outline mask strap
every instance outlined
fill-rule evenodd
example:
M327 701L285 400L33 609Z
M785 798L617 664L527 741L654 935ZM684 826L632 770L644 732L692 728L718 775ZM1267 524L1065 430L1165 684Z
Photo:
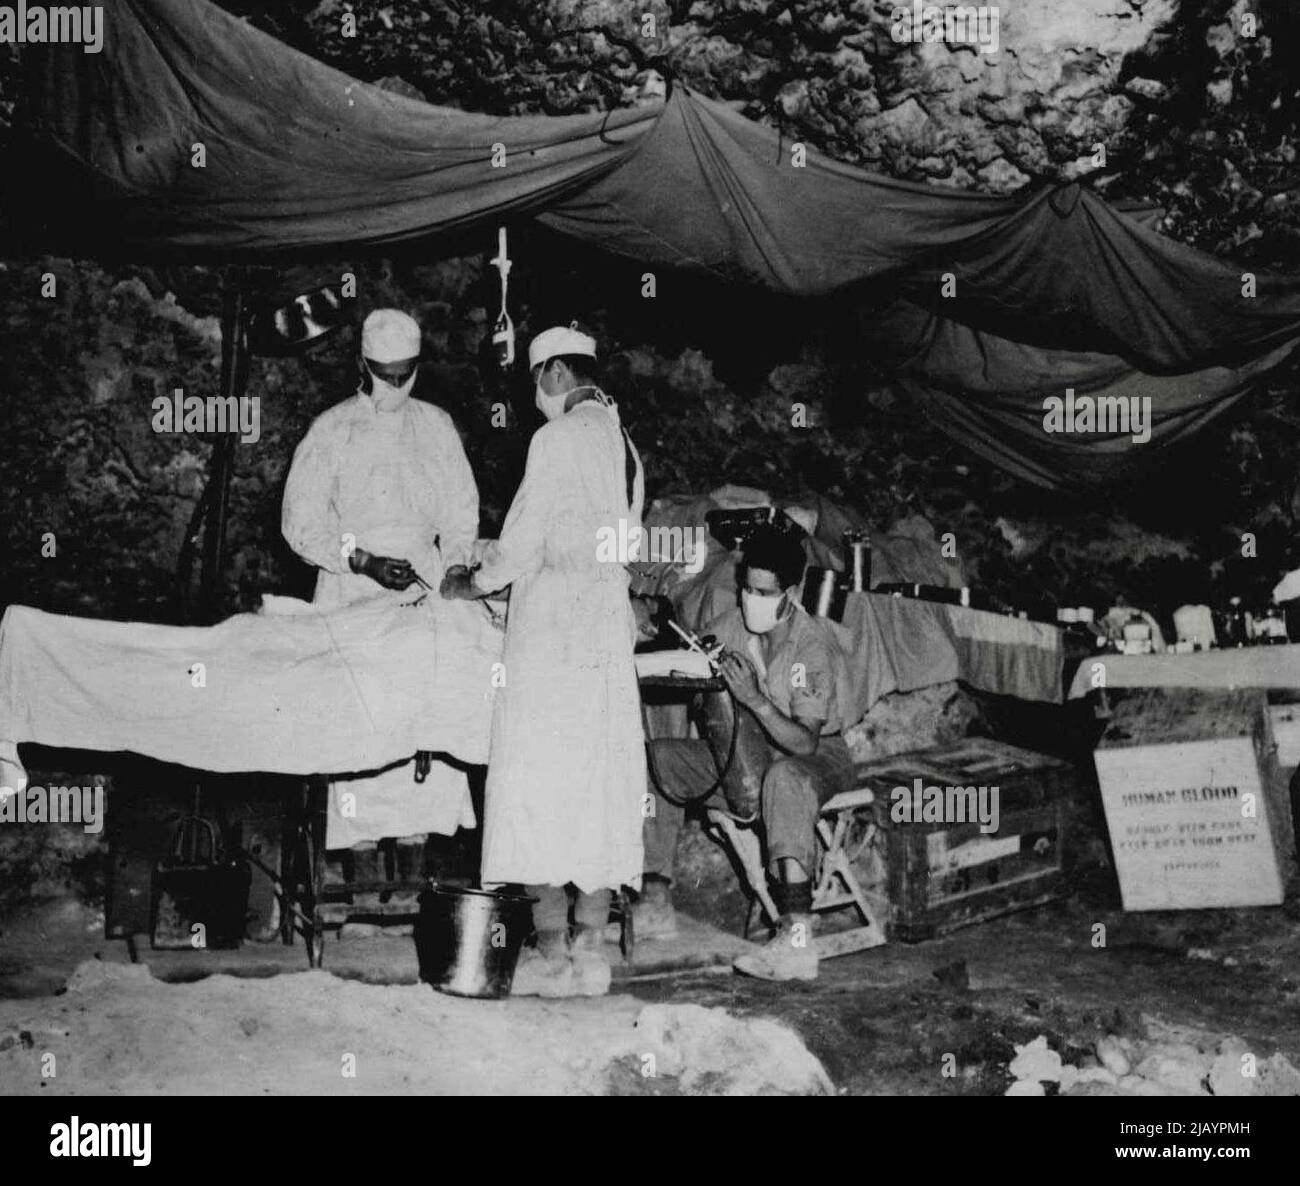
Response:
M563 393L565 399L574 393L586 390L591 390L597 392L597 398L605 407L614 407L614 401L599 386L592 384L582 384L569 389Z

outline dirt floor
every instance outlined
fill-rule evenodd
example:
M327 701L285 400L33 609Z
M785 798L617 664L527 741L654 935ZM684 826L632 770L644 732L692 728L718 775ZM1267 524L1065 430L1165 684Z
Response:
M330 938L324 971L307 972L303 946L248 944L236 952L139 953L149 967L131 966L125 943L102 938L102 915L69 900L27 910L0 928L0 1068L2 1092L488 1092L689 1094L834 1091L845 1094L1004 1094L1018 1049L1040 1038L1069 1065L1095 1068L1098 1039L1123 1042L1135 1062L1154 1034L1200 1034L1211 1061L1213 1040L1231 1035L1261 1063L1278 1056L1300 1066L1300 908L1125 915L1113 901L1108 878L1100 875L1065 902L1006 917L919 945L897 943L828 961L814 984L771 984L738 978L724 967L618 980L610 997L594 1001L462 1001L419 984L411 937ZM42 1056L55 1053L59 1073L41 1078ZM759 1019L774 1019L802 1038L801 1045ZM1170 1070L1158 1084L1140 1083L1146 1095L1177 1076Z

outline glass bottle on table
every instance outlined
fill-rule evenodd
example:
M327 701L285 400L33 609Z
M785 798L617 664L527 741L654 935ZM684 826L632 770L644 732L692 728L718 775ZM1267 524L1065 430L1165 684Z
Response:
M1243 647L1249 644L1249 616L1243 608L1241 596L1234 596L1229 599L1229 606L1225 621L1226 634L1224 646L1238 648Z
M1288 641L1286 622L1277 603L1273 600L1256 620L1256 638L1259 645L1285 645Z
M850 529L843 532L843 542L847 555L847 590L855 592L865 592L871 589L871 575L872 553L869 532Z

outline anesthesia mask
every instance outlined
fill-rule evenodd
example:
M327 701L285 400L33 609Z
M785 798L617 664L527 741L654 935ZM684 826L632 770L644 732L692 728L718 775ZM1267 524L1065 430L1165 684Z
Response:
M787 616L788 598L784 592L775 594L759 594L746 589L741 591L741 611L746 629L755 634L765 634L771 632Z

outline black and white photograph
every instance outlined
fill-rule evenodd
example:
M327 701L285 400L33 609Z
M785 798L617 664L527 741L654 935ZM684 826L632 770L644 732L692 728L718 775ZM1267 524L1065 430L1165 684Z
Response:
M262 1132L263 1166L317 1167L459 1126L413 1097L874 1097L875 1149L948 1097L946 1128L890 1153L934 1170L1023 1108L977 1097L1089 1097L1109 1104L1039 1104L1018 1132L1056 1166L1108 1170L1127 1159L1213 1163L1286 1148L1300 1059L1300 7L1282 0L120 0L66 7L19 2L0 5L0 1089L13 1108L6 1140L33 1170L71 1158L173 1170L242 1147L262 1098L311 1097ZM648 1147L627 1115L602 1124L617 1156ZM809 1113L789 1148L850 1147ZM722 1141L787 1140L743 1125Z

